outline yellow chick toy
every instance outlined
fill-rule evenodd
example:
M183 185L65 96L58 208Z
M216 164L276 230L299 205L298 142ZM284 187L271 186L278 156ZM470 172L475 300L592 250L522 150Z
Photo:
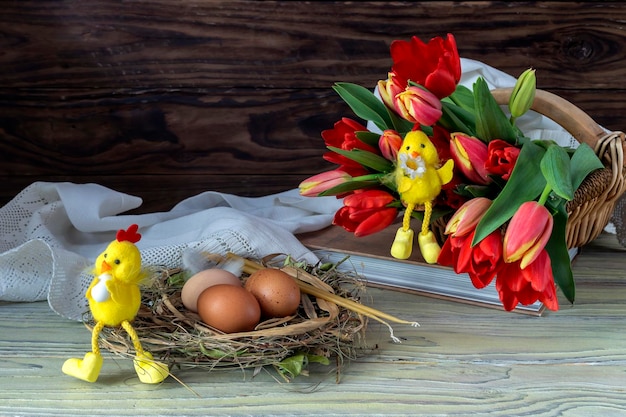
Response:
M97 257L94 271L96 276L87 290L86 295L90 309L96 323L92 332L92 351L87 353L83 359L73 358L66 360L62 368L65 374L90 382L95 382L99 375L103 362L98 343L99 334L105 326L114 327L120 326L129 334L135 349L134 369L142 383L161 383L169 374L168 366L154 360L151 354L143 349L136 332L130 323L135 317L140 307L141 299L139 284L143 277L140 253L135 244L142 237L137 232L138 226L134 224L126 230L119 230L114 241Z
M432 211L432 202L440 193L441 187L452 180L453 172L453 160L448 160L441 168L436 148L425 133L421 131L410 131L405 137L398 153L395 171L393 173L396 186L401 199L406 208L403 219L402 227L398 229L391 250L391 255L398 259L406 259L411 255L412 251L414 233L410 228L411 215L416 206L424 205L424 216L421 231L418 237L418 241L421 253L427 263L436 263L440 248L433 233L429 228Z

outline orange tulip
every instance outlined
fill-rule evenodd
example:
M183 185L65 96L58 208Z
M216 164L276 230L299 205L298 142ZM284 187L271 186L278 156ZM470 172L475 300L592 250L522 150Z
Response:
M442 105L440 100L432 93L422 88L415 86L411 86L406 89L397 95L394 102L396 110L401 117L413 123L418 123L425 126L431 126L439 120L442 114Z
M464 236L474 231L477 225L484 214L491 205L492 201L484 197L478 197L467 201L455 212L448 222L443 233L457 237Z
M349 181L353 178L344 171L337 169L315 175L303 181L299 185L299 190L301 195L309 197L314 197L319 196L319 194L341 184Z
M485 185L491 182L485 167L485 163L488 157L488 145L479 139L462 133L457 132L451 134L450 149L452 156L455 162L455 166L459 167L464 176L474 183Z
M406 83L399 82L398 77L392 72L388 72L388 80L379 80L377 85L379 94L384 103L391 109L395 108L394 102L397 95L403 91L406 87Z
M396 161L398 152L403 142L403 138L394 130L389 129L384 131L380 138L378 143L380 151L383 157L391 161Z
M520 268L523 269L534 262L544 248L550 238L553 226L553 219L547 208L535 201L529 201L522 204L510 221L505 234L504 241L504 249L503 253L505 262L510 263L521 260Z

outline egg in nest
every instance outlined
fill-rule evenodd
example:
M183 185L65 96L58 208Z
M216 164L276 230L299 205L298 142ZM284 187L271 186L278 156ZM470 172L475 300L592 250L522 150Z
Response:
M197 300L198 312L202 321L212 327L225 333L235 333L239 332L252 331L260 321L261 315L261 310L258 302L254 295L240 285L218 284L205 289L200 295Z
M277 318L289 316L295 314L300 304L301 298L300 288L292 277L282 270L271 268L265 268L257 271L250 275L245 282L244 287L257 298L263 317L270 318Z
M206 269L195 274L187 280L183 286L181 293L181 300L185 308L193 312L198 312L197 301L201 293L206 289L212 286L220 284L226 284L238 286L242 285L240 280L234 273L224 269L214 268L212 269Z

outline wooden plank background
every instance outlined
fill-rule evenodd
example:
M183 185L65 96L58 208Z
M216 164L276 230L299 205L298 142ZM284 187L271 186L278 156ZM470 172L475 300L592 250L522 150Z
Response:
M626 6L621 2L357 2L241 1L219 0L173 1L70 0L66 1L3 1L0 25L0 205L33 181L95 182L145 199L141 211L167 210L181 199L209 190L256 196L295 188L302 179L330 167L320 158L325 149L319 133L350 112L330 87L338 80L373 86L390 69L389 43L415 35L425 40L450 32L456 36L461 56L480 60L516 76L529 66L537 69L539 87L556 93L577 104L603 126L617 131L626 128L625 98Z

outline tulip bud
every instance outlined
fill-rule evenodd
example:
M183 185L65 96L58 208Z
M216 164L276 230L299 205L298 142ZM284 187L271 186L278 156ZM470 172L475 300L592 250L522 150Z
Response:
M319 194L332 188L339 185L352 180L352 176L341 170L336 169L315 175L305 180L299 184L299 190L301 195L311 197L319 196Z
M425 126L432 126L439 120L442 114L442 105L440 100L432 93L418 86L411 86L406 89L397 95L394 102L396 110L400 116L412 123L418 123Z
M396 161L398 152L403 142L403 138L394 130L389 129L384 131L380 138L378 143L380 151L383 157L391 161Z
M474 137L468 136L465 133L451 133L450 151L456 166L460 168L465 177L476 184L486 185L491 182L484 164L488 158L488 145L479 139Z
M534 69L528 69L523 72L517 80L514 88L509 100L509 109L513 118L519 117L526 113L531 107L534 101L536 88L536 77Z
M521 260L520 267L522 269L531 264L539 255L547 243L551 235L553 226L553 220L552 216L546 207L535 201L529 201L522 204L511 219L507 228L504 239L503 257L505 262L510 263Z
M455 212L446 225L444 233L456 237L464 236L475 230L477 225L484 214L491 205L492 201L484 197L478 197L467 201Z

